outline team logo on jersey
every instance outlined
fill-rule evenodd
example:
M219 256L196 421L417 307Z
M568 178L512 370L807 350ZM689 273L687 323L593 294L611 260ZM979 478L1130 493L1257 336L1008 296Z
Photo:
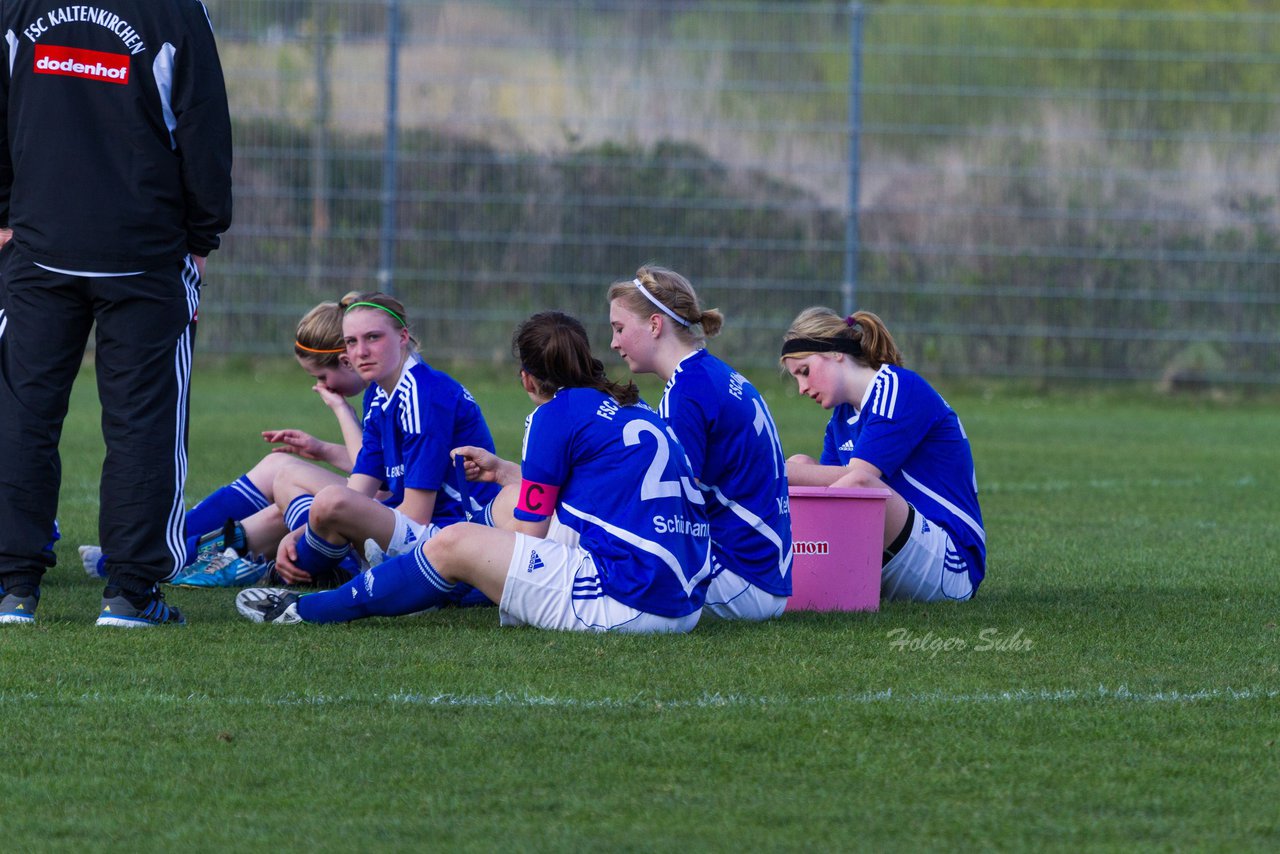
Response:
M119 84L127 84L129 77L129 56L85 49L38 44L35 49L34 73L70 76Z
M531 551L531 559L527 568L527 572L532 572L545 566L544 563L536 551Z
M838 450L842 452L852 452L854 449L854 442L850 439L840 446Z

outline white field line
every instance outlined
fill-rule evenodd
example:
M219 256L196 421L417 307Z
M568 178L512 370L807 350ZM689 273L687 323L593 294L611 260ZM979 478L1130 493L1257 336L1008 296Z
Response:
M1280 689L1244 688L1212 688L1147 692L1100 686L1094 689L1021 689L979 693L905 692L888 689L847 694L804 696L729 694L707 694L687 699L663 699L655 697L581 698L520 693L469 694L400 692L359 694L290 694L274 697L219 696L200 693L185 695L145 692L141 694L114 695L101 692L50 695L37 692L0 694L0 707L55 701L79 706L120 702L126 695L131 705L182 706L192 705L285 707L328 706L390 706L493 709L668 710L692 709L849 707L879 705L926 706L956 706L993 704L1104 705L1181 704L1212 702L1232 702L1280 699Z

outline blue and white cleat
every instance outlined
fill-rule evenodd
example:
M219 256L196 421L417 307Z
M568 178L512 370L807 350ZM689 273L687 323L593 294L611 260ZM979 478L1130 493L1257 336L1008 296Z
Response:
M7 592L0 586L0 624L30 625L35 623L35 613L39 599L39 592L38 588L29 593Z
M184 626L186 622L184 617L178 609L170 606L164 601L163 595L157 588L145 605L140 606L131 601L117 588L108 587L103 596L102 609L96 623L99 626L122 628L142 628L166 625Z
M273 565L273 561L241 557L234 549L228 548L220 552L207 551L200 554L194 563L180 571L176 577L169 582L173 586L193 588L230 588L251 586L265 578Z
M207 533L199 537L194 544L195 550L198 556L214 553L219 553L231 548L239 552L248 552L247 534L243 524L233 519L228 519L222 528Z

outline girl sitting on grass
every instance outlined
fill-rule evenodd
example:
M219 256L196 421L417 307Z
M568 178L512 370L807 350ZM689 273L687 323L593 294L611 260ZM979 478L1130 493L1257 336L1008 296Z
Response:
M791 593L792 542L785 463L776 425L762 396L746 378L706 349L704 340L719 333L724 319L718 310L702 310L692 285L680 273L657 266L640 267L633 279L614 283L608 292L612 345L634 373L656 373L667 384L658 410L684 448L706 500L712 540L713 575L704 607L721 618L759 620L781 616Z
M600 361L592 356L583 324L561 312L543 312L530 317L517 329L513 343L522 387L537 407L528 418L521 465L500 459L490 449L464 445L455 449L470 480L504 487L489 512L501 528L462 522L446 528L414 550L371 569L340 589L301 596L286 589L248 589L237 594L239 613L259 623L342 622L370 616L394 616L432 608L458 584L471 584L499 604L501 624L576 631L687 632L697 624L710 574L709 531L702 495L693 485L685 454L659 417L640 400L635 385L621 386L608 380Z
M985 573L986 545L971 448L956 413L921 376L903 367L897 346L880 318L863 310L845 318L826 308L811 308L801 312L784 335L780 362L796 380L800 392L832 412L820 461L801 454L787 460L788 478L793 485L837 487L887 487L893 493L886 503L882 587L884 598L921 601L966 600L973 596Z
M275 572L288 583L310 583L333 572L356 546L360 550L372 539L380 557L401 554L445 527L475 515L499 491L497 485L479 485L468 500L450 460L450 449L466 443L493 452L493 438L477 403L456 380L424 362L401 302L385 294L351 295L343 299L343 335L347 358L368 386L365 397L362 444L349 478L344 483L331 483L318 490L294 469L283 471L275 482L275 499L291 532L279 542Z

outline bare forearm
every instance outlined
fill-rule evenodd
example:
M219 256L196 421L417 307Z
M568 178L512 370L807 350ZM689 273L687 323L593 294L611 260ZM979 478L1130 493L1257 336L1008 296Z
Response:
M787 475L789 486L812 486L829 487L841 477L848 473L846 468L839 466L825 465L806 459L797 459L793 457L787 461Z

